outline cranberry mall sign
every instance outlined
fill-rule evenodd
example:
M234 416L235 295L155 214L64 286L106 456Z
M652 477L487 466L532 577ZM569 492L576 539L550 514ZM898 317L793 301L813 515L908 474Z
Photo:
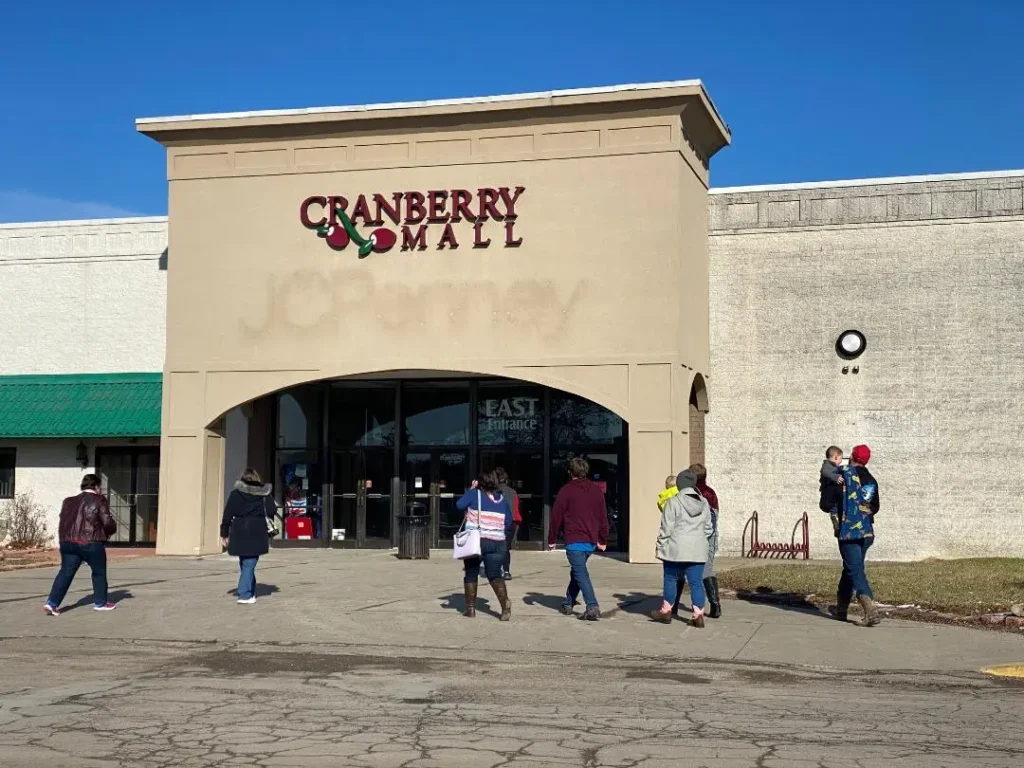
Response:
M475 248L489 248L493 237L503 238L505 247L519 247L523 239L515 234L516 206L526 187L480 188L474 192L464 189L365 194L351 200L343 196L310 196L300 205L300 220L304 226L315 231L333 250L343 250L350 242L357 247L361 258L373 252L385 252L400 244L401 251L424 250L431 244L439 250L457 248L464 242Z

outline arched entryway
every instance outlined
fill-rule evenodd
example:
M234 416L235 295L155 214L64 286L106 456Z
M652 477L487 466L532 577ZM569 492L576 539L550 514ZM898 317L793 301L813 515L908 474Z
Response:
M304 383L262 397L226 415L226 468L228 484L236 468L250 464L274 484L276 499L287 521L277 546L392 547L397 541L397 517L409 511L430 515L432 545L447 547L462 518L454 504L480 471L503 466L520 496L523 521L516 544L520 548L542 548L547 537L553 497L566 479L568 462L574 455L588 458L592 479L604 488L611 526L610 550L624 552L629 548L628 425L618 414L588 399L547 386L515 379L428 371L406 371L396 374L355 376ZM301 528L293 518L307 518Z

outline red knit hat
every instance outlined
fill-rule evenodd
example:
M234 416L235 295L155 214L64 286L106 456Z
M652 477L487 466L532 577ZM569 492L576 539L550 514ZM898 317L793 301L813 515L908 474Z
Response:
M865 465L869 462L871 456L871 452L868 446L864 445L857 445L852 449L851 456L851 460L855 463Z

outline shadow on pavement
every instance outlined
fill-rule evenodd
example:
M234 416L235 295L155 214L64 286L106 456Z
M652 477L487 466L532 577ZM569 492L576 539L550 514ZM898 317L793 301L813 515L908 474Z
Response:
M269 596L281 591L277 585L257 582L255 594L256 598ZM237 587L228 590L227 595L237 596Z
M620 612L638 615L642 615L647 617L650 611L661 605L661 594L651 594L640 592L632 592L624 594L617 594L613 595L617 602L617 607L605 615Z
M95 603L94 596L91 594L74 603L60 608L62 614L80 607L92 607ZM119 603L124 600L129 600L134 598L133 594L128 590L112 590L108 592L108 602L115 603Z
M736 600L768 606L784 611L818 616L827 619L832 619L823 610L802 595L791 593L780 593L766 587L760 587L753 590L736 590Z
M555 611L559 611L564 600L564 596L558 595L550 595L537 592L527 592L523 598L523 603L530 606L538 605Z
M463 593L453 593L442 598L441 608L449 610L455 610L461 613L465 611L465 598ZM478 595L476 603L477 614L481 613L496 617L500 617L500 612L495 611L491 606L490 601L485 597Z

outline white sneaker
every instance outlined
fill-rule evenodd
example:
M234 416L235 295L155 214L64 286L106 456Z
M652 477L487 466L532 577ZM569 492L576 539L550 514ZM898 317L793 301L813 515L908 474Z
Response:
M237 602L239 604L250 605L256 603L256 597L251 597L247 599L238 599Z

